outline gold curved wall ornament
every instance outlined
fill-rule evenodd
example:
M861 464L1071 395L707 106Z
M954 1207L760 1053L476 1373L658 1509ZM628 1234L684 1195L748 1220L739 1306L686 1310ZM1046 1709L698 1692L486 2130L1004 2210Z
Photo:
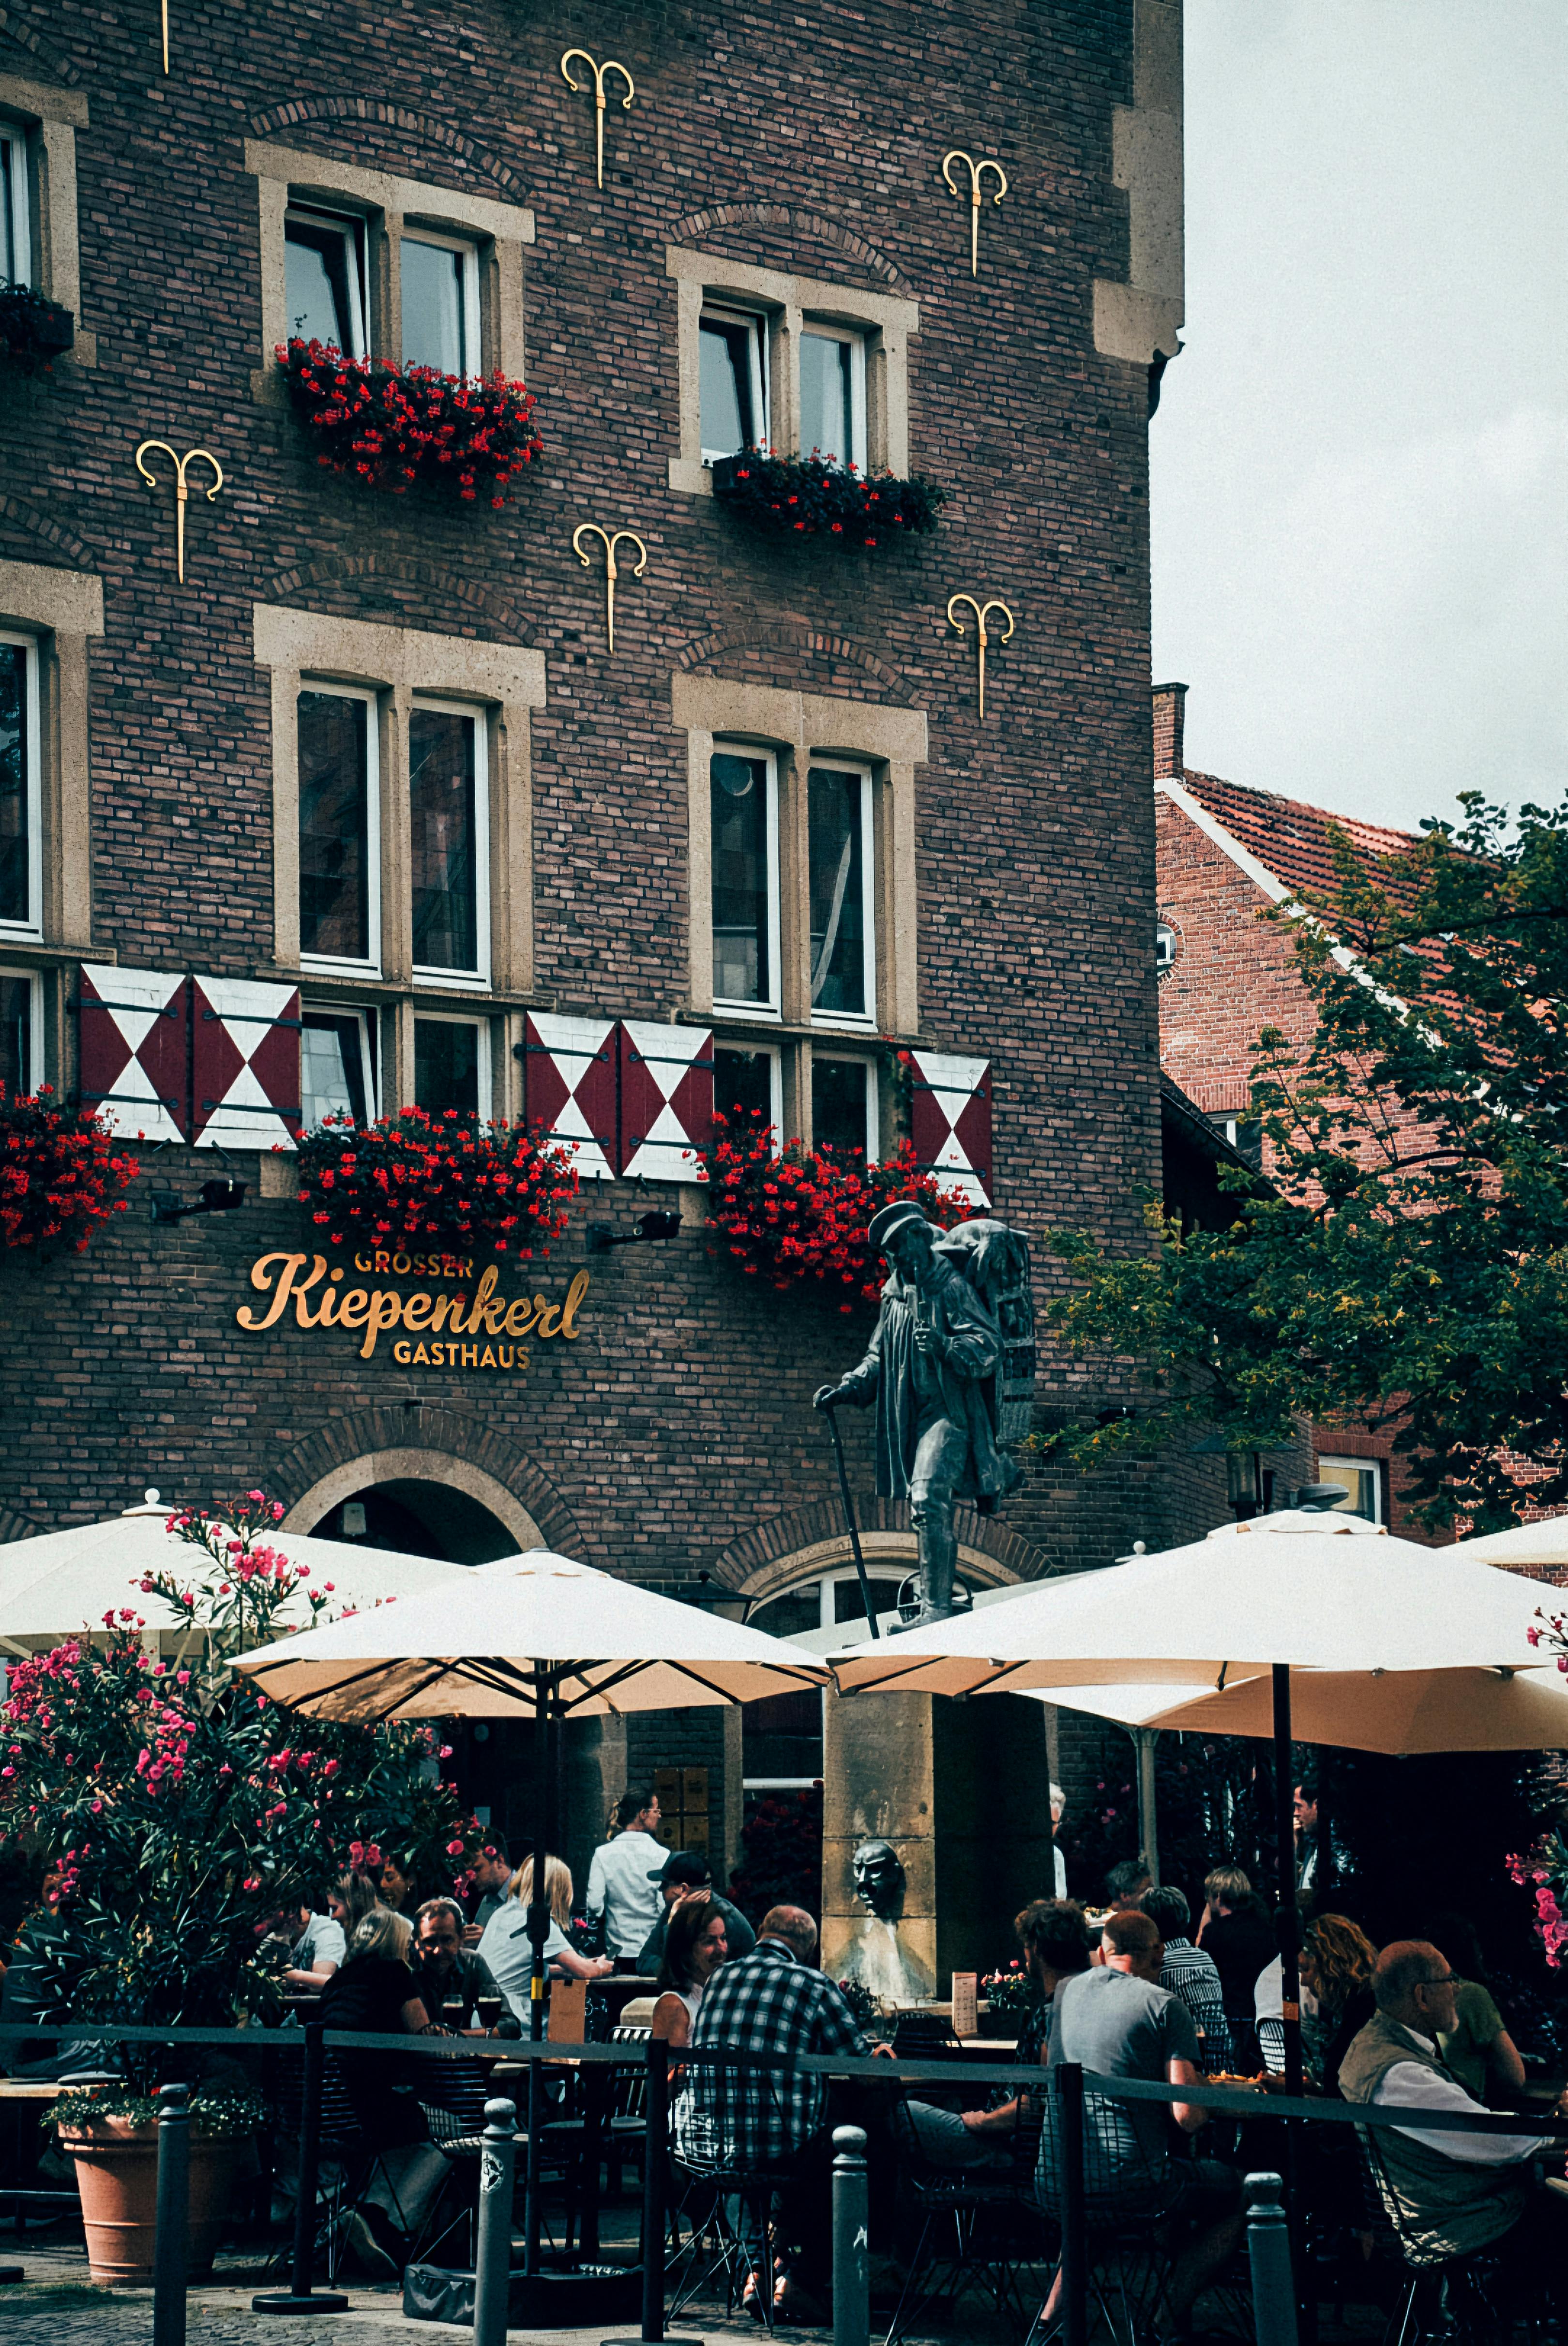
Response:
M961 592L950 597L947 607L947 619L961 637L967 635L968 627L955 614L954 605L967 604L975 616L978 688L980 719L983 721L985 710L985 670L987 648L991 639L987 626L988 616L993 612L1001 612L1006 619L1005 630L995 639L1001 643L1008 642L1014 631L1014 618L1009 607L999 599L992 598L982 602L971 594Z
M560 69L569 89L575 93L583 85L572 77L568 69L571 60L581 59L593 74L596 110L596 184L603 189L605 117L606 103L605 83L606 75L616 72L622 76L626 85L626 93L621 103L624 110L629 110L636 95L635 85L628 69L619 60L608 59L601 66L585 50L570 47L561 57Z
M224 486L224 474L217 458L204 448L191 448L182 457L168 444L152 438L138 444L135 457L137 467L149 489L157 489L158 481L143 461L147 451L155 450L168 454L175 467L177 536L177 567L178 582L184 584L185 573L186 512L189 495L187 478L188 466L199 457L211 465L215 483L205 494L210 503Z
M581 541L585 536L597 536L605 546L606 562L606 599L608 648L613 654L615 647L615 592L618 571L615 547L625 540L637 546L640 558L630 574L635 577L642 577L649 557L646 545L636 533L623 528L608 533L598 525L582 524L575 531L571 541L583 566L591 567L591 556L582 546Z
M944 156L942 166L942 176L950 192L962 200L962 191L952 176L950 168L955 161L967 166L970 175L972 276L978 275L978 239L983 176L989 170L996 175L998 189L992 200L998 207L1009 190L1009 183L1003 167L993 158L983 158L977 160L963 150L953 149Z

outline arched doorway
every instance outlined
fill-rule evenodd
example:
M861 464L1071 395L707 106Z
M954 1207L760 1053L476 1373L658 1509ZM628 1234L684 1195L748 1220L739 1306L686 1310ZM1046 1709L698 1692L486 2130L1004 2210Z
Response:
M473 1566L545 1545L535 1521L504 1484L471 1464L441 1452L412 1448L371 1453L334 1469L306 1492L289 1513L284 1527L323 1537Z

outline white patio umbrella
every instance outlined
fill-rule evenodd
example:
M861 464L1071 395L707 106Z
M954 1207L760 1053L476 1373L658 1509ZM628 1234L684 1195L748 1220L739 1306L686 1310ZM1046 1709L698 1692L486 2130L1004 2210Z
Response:
M239 1657L236 1664L278 1701L309 1716L364 1722L399 1719L532 1717L536 1724L539 1786L547 1786L550 1719L728 1705L827 1683L829 1673L817 1658L763 1633L542 1549L468 1570L459 1583L291 1637ZM533 1946L531 2035L542 2035L545 1894L545 1821L552 1805L547 1793L537 1800L530 1931ZM538 2063L529 2064L526 2270L538 2273Z
M184 1629L160 1623L158 1600L143 1594L139 1583L150 1574L168 1573L186 1583L203 1567L201 1553L164 1528L172 1509L150 1490L142 1503L107 1521L80 1525L0 1546L0 1647L24 1652L44 1649L87 1627L99 1631L105 1613L130 1605L168 1636L184 1635ZM280 1530L268 1543L311 1569L311 1586L333 1585L331 1610L364 1607L443 1584L468 1569L433 1559ZM309 1606L296 1594L284 1615L305 1624L310 1618Z
M1514 1526L1497 1533L1478 1535L1458 1543L1456 1553L1469 1558L1524 1574L1568 1566L1568 1513Z
M1378 1673L1541 1669L1543 1658L1527 1638L1540 1591L1525 1580L1465 1556L1461 1548L1421 1548L1350 1515L1290 1510L1216 1528L1205 1540L1123 1564L871 1647L863 1644L830 1658L841 1695L878 1687L957 1693L1207 1681L1218 1694L1239 1682L1268 1678L1275 1757L1276 1837L1288 2079L1296 2091L1300 2077L1295 1941L1290 1897L1295 1866L1291 1768L1293 1671L1349 1673L1375 1685Z

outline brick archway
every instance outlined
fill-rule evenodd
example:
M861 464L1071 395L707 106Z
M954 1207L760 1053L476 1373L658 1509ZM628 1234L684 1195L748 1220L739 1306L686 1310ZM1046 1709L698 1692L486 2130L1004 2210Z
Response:
M776 1596L791 1585L852 1564L852 1553L839 1505L825 1501L779 1515L732 1543L714 1562L714 1576L738 1595L758 1599ZM1001 1524L961 1508L956 1518L961 1567L991 1586L1050 1576L1054 1568L1044 1553ZM912 1571L917 1547L906 1501L880 1499L861 1510L861 1545L869 1566L895 1563Z
M575 1557L586 1553L576 1521L548 1480L508 1436L438 1404L391 1403L332 1420L280 1455L271 1479L286 1506L285 1529L308 1530L352 1487L401 1477L445 1483L478 1500L525 1546L542 1545Z

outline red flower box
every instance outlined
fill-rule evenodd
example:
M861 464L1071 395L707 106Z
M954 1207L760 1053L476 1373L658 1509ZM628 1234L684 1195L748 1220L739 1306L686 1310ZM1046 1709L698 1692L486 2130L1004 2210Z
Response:
M540 1144L523 1127L448 1110L440 1118L413 1107L360 1127L348 1117L331 1117L301 1139L299 1150L300 1198L333 1248L351 1244L408 1250L481 1246L528 1260L565 1229L578 1180L568 1151Z
M112 1130L94 1110L57 1105L48 1086L30 1096L7 1097L0 1084L0 1241L8 1250L60 1239L78 1252L85 1251L95 1230L114 1213L127 1210L121 1193L137 1175L136 1159L115 1153Z
M416 482L432 483L468 503L484 494L497 509L507 501L511 479L542 454L542 441L531 420L535 401L524 385L501 375L456 377L428 367L350 360L331 345L293 339L275 352L285 372L292 405L320 451L318 463L382 492L400 495Z

